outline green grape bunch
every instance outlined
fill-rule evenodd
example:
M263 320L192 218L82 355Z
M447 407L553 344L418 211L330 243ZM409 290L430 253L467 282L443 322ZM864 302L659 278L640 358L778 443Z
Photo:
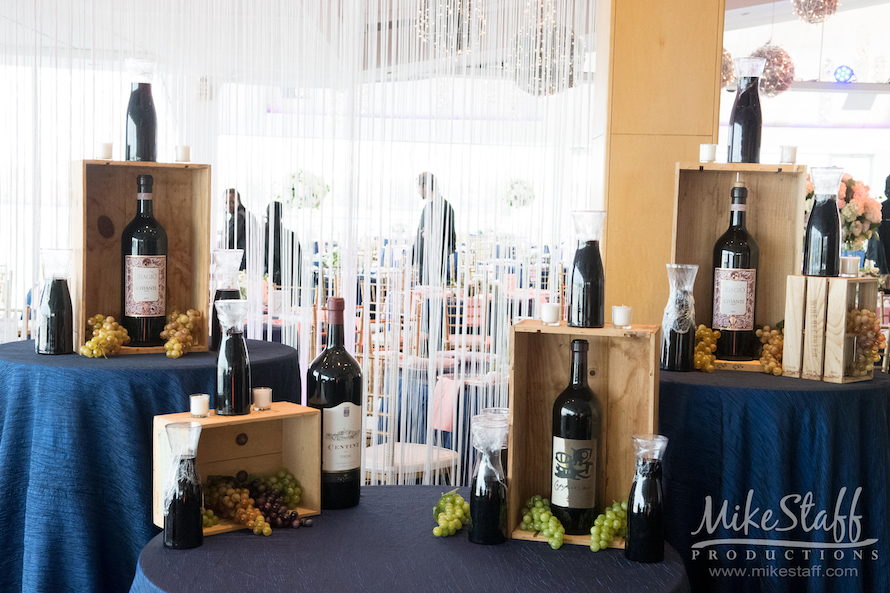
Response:
M553 515L550 505L550 501L540 495L533 495L527 502L521 513L520 530L539 533L545 537L552 549L559 549L563 544L565 529L557 517Z
M627 531L627 501L619 503L614 500L612 506L605 511L605 513L598 515L590 529L591 539L590 549L594 552L607 549L617 536L625 539Z
M127 344L131 341L126 329L119 324L112 316L105 316L100 313L87 319L87 324L92 330L92 336L79 350L80 354L89 358L107 357L107 355L117 353L123 345Z
M457 487L448 493L443 493L434 508L434 518L438 524L433 530L433 534L437 537L445 537L453 535L463 527L470 519L470 506L461 495L457 494Z

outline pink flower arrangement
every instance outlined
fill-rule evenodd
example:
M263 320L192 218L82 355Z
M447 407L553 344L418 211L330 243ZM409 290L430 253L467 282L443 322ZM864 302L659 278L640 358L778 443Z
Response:
M861 181L857 181L850 174L844 173L838 192L837 206L841 216L844 246L848 251L855 251L864 249L864 242L871 237L880 225L882 218L880 203L869 196L870 188ZM806 187L807 191L807 200L811 200L814 196L813 185L808 175Z

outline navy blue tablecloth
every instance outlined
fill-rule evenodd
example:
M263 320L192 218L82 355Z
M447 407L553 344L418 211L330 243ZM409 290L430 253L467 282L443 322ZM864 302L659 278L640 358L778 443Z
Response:
M890 378L879 371L872 381L842 385L772 376L759 373L719 371L713 374L661 372L659 407L659 431L670 439L664 462L667 540L683 555L693 591L703 592L890 592ZM742 540L728 543L713 543L722 539Z
M486 546L469 543L465 528L450 538L435 538L431 531L435 525L432 510L442 491L442 486L369 486L362 489L360 506L348 510L326 511L314 519L314 528L275 530L266 538L245 530L207 537L200 548L182 551L166 550L159 535L144 548L130 593L191 593L229 591L296 592L400 591L408 593L451 591L460 592L483 591L575 592L632 593L681 592L689 590L681 559L668 545L663 564L640 564L626 560L621 549L594 553L586 546L565 545L555 552L546 543L512 540L500 545Z
M121 592L131 584L140 550L159 531L151 524L152 417L158 415L188 410L190 393L214 393L216 381L216 353L192 353L173 361L162 354L117 356L106 359L88 359L78 355L56 356L35 355L33 341L0 344L0 500L5 501L7 516L0 524L0 591L55 592ZM300 377L297 353L290 347L267 342L247 341L254 385L273 387L273 399L300 402Z

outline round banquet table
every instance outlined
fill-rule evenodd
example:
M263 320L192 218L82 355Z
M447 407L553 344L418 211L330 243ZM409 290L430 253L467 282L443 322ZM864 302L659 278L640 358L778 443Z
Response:
M11 512L0 524L0 591L38 591L121 592L132 582L139 551L159 531L151 522L152 480L152 417L158 415L188 410L190 393L211 393L211 408L216 382L216 353L190 353L174 361L163 354L121 355L103 359L88 359L79 355L51 356L35 354L33 341L0 344L0 494ZM296 350L276 343L247 340L253 384L273 387L273 399L300 402L300 373Z
M206 537L202 546L191 550L165 550L161 535L153 538L141 553L131 593L245 591L276 592L421 591L535 591L600 591L612 593L648 593L689 591L683 565L677 553L667 545L663 564L640 564L626 560L621 549L594 553L585 546L566 545L554 552L547 543L512 540L500 545L486 546L469 543L466 527L450 538L434 538L432 510L442 491L442 486L363 486L359 507L336 511L326 511L314 519L314 528L273 530L271 537L256 536L247 530Z
M660 372L659 431L670 439L664 458L666 538L684 557L693 592L719 592L802 591L817 593L836 591L863 593L890 591L890 377L877 371L873 380L842 385L749 372L718 371L712 374ZM830 530L826 532L818 521L821 511ZM724 521L719 511L727 504Z

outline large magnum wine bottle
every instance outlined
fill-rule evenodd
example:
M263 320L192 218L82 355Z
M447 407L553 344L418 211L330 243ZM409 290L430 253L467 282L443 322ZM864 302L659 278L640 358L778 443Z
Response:
M153 179L151 175L140 175L137 179L137 194L138 204L136 216L125 228L122 234L121 288L121 324L126 328L131 339L130 346L160 346L164 341L160 336L165 324L167 235L160 223L154 218L152 197Z
M754 332L754 320L757 270L759 263L759 248L746 228L746 213L747 191L743 182L736 182L731 191L730 224L728 229L715 243L713 254L713 312L712 327L721 331L715 354L718 359L733 360L754 360L759 342Z
M321 505L323 509L338 509L356 506L359 502L361 473L361 450L363 438L362 376L360 366L344 347L344 298L330 297L327 304L327 348L311 363L307 375L307 387L308 405L321 410L322 468Z
M602 440L603 407L587 383L587 354L589 347L587 340L572 340L571 383L554 401L552 428L553 434L551 488L551 510L560 521L569 535L588 534L596 515L597 502L596 498L597 476Z

